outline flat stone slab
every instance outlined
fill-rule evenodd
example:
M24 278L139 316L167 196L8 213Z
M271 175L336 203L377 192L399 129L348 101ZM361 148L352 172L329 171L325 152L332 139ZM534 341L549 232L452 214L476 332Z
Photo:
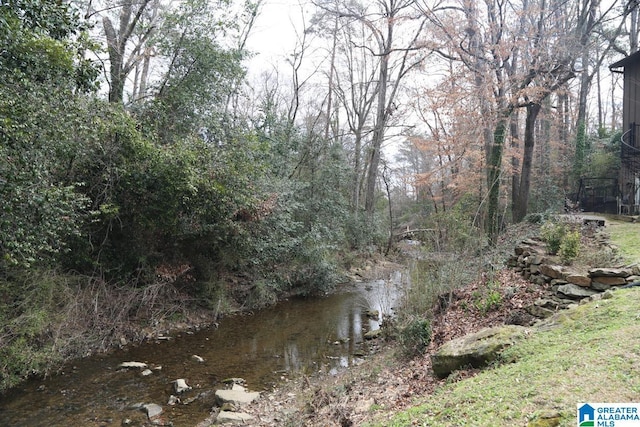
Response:
M587 287L591 286L592 280L587 274L583 274L575 272L569 272L565 278L567 282L583 287Z
M625 278L632 275L632 269L628 268L594 268L589 270L589 274L592 278L597 277L623 277Z
M529 330L525 327L514 325L506 325L497 327L486 328L478 332L445 343L431 356L433 373L440 378L444 378L454 371L470 367L482 367L496 359L500 352L505 348L511 345L516 341L525 337Z
M216 425L221 424L245 424L251 421L255 418L248 414L242 412L220 411L216 419L215 423Z
M540 266L540 272L546 276L547 276L553 279L565 279L564 277L563 266L544 264Z
M222 390L218 390L214 393L216 398L220 404L229 403L241 406L249 404L256 400L260 397L260 392L248 392L244 390Z
M593 280L594 283L598 283L603 285L614 286L624 285L628 282L627 281L624 277L612 276L603 276L599 277L594 277Z
M594 224L600 227L604 227L606 224L606 219L603 217L591 215L582 215L582 223L585 225Z
M123 362L118 365L119 368L134 369L144 369L148 367L147 363L132 361L128 361L130 362Z
M557 292L569 298L574 299L581 299L589 297L594 294L598 293L598 291L569 283L570 284L561 285L558 287Z

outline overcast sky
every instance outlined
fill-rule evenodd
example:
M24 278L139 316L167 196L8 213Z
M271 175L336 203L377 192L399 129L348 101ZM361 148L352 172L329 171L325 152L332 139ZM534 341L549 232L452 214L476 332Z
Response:
M302 10L310 11L310 7L306 0L263 0L259 15L248 39L248 49L255 52L256 56L249 64L251 74L255 74L261 68L267 68L282 62L286 56L293 52L296 41L296 30L301 32L303 27Z

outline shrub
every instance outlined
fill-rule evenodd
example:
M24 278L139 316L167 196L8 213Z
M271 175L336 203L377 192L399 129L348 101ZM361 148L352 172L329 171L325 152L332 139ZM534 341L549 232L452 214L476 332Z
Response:
M550 214L547 212L538 212L534 213L530 213L526 215L524 220L528 223L531 224L542 224L549 220Z
M416 317L411 319L402 327L398 330L398 339L403 355L410 357L414 357L423 353L429 344L431 339L431 325L429 320L422 318Z
M546 242L549 254L556 254L559 250L563 239L567 233L567 229L565 224L557 222L547 222L541 226L541 235L542 239Z
M564 235L560 244L558 252L560 256L562 261L566 264L570 263L577 258L580 248L580 242L581 236L578 231L573 231Z
M502 295L496 288L496 282L489 282L485 288L481 291L476 291L472 294L473 304L476 309L482 314L484 315L491 311L498 309L502 304L503 300Z

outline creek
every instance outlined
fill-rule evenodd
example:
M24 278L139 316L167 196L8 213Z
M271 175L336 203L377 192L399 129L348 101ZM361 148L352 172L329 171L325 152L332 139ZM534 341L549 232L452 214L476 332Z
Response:
M365 331L379 329L379 320L367 317L366 310L377 310L381 313L389 313L407 279L402 272L394 272L389 279L341 286L336 292L321 298L293 298L250 315L236 315L223 318L217 327L177 334L169 339L128 346L108 353L73 361L57 374L44 378L33 378L0 396L0 425L14 427L99 426L141 425L146 421L135 403L153 403L162 406L164 419L177 427L195 425L207 417L214 403L214 391L223 387L222 380L232 377L244 378L248 389L255 391L268 390L288 377L300 373L311 375L320 371L333 373L358 363L369 353L372 344L363 338ZM182 377L193 389L180 395L182 403L168 406L169 397L174 393L172 382ZM119 369L119 364L127 361L143 362L158 368L146 377L138 369ZM194 355L200 356L204 361L195 360Z

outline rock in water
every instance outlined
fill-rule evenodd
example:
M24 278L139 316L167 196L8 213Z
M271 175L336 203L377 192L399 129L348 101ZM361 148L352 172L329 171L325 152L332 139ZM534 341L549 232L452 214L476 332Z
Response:
M216 398L221 405L225 403L229 403L240 406L246 405L251 403L255 400L259 398L260 394L259 392L248 392L244 390L217 390L215 393Z
M150 420L160 415L163 411L161 406L157 404L151 403L152 404L147 404L143 405L143 409L146 411L147 415Z
M186 379L178 379L174 381L174 388L175 392L179 394L192 389L192 387L188 386L185 380Z
M129 361L131 362L123 362L117 367L122 368L134 368L143 369L147 368L148 364L141 362Z

